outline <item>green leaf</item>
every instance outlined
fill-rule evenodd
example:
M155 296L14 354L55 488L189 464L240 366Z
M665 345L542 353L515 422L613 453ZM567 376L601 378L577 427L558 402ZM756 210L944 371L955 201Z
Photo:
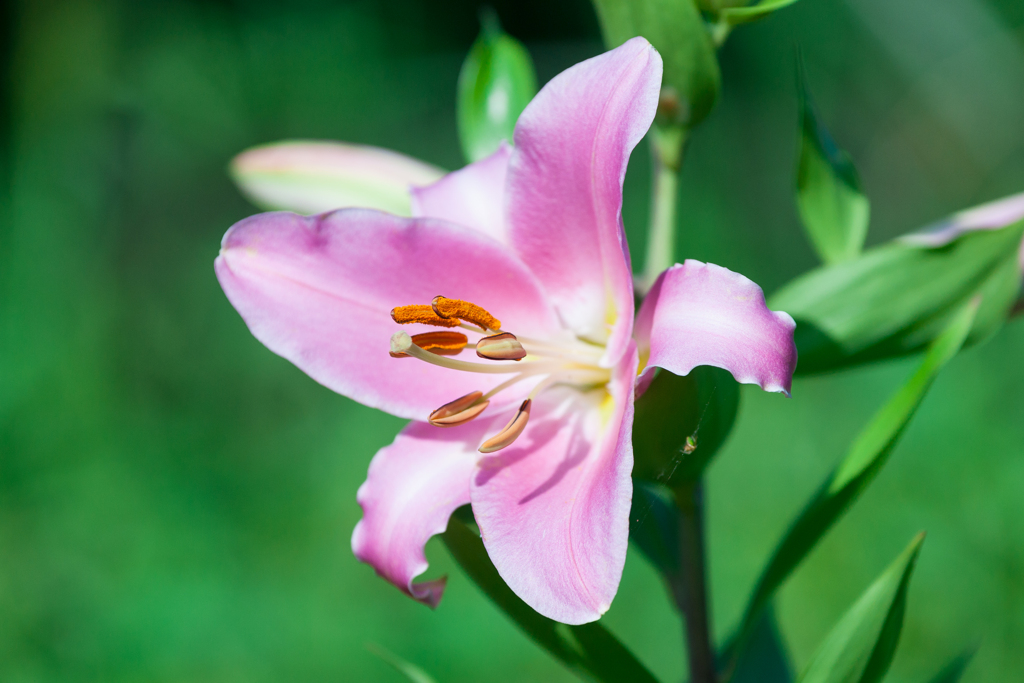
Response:
M886 461L938 373L959 351L971 328L977 306L969 303L958 314L942 335L935 340L917 370L892 398L879 410L858 436L843 459L797 518L777 547L761 575L737 633L734 658L740 655L747 643L761 613L773 598L776 591L873 479Z
M876 683L882 679L890 665L897 646L905 612L907 588L924 536L920 533L885 571L861 596L828 635L799 679L799 683Z
M664 125L681 125L691 129L707 116L717 99L721 86L721 77L714 45L705 23L693 0L594 0L607 48L614 48L636 36L643 36L660 52L664 62L662 102L659 108L659 120Z
M669 576L680 571L678 513L670 492L663 487L634 478L634 486L630 517L630 539L660 573Z
M647 391L636 402L633 431L634 463L634 477L673 486L686 482L696 481L730 433L738 411L739 395L738 385L728 371L702 365L683 377L660 369Z
M794 678L793 667L779 629L773 608L769 604L762 612L748 644L737 663L729 683L791 683Z
M801 133L797 172L797 204L804 228L820 258L829 264L851 260L860 254L867 234L870 210L868 199L862 192L857 173L848 154L839 147L817 116L809 93L802 61L798 60L798 80L800 96L800 125Z
M720 19L733 26L754 21L763 18L776 11L792 4L798 0L763 0L753 5L743 6L725 7L719 13Z
M967 343L975 343L994 333L1004 321L1020 289L1021 273L1018 255L1024 229L1024 220L1003 228L966 233L943 247L929 248L897 240L869 250L853 261L820 267L791 282L769 299L771 309L787 311L797 322L795 338L799 352L798 374L809 374L917 352L929 344L967 302L982 294L982 301Z
M489 559L480 537L456 515L451 518L448 528L442 537L450 552L466 573L503 612L507 615L530 637L575 673L586 680L608 683L656 683L656 679L630 651L598 622L575 626L565 625L542 616L527 605L508 588Z
M402 675L411 683L435 683L434 679L424 671L418 667L404 660L377 644L373 643L367 643L366 646L369 651L391 666Z
M974 655L977 648L973 647L966 650L951 661L945 666L931 679L929 683L958 683Z
M482 30L464 62L459 76L457 96L457 117L460 141L465 157L471 162L485 158L497 150L502 141L512 142L514 128L519 116L537 92L537 84L532 60L523 45L503 31L494 12L490 10L482 13Z

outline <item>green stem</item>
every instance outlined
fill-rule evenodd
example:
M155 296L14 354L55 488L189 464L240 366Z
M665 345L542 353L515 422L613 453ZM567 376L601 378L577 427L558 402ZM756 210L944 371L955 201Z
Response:
M662 126L657 124L651 128L651 143L654 166L652 184L652 200L648 234L647 249L641 287L645 294L659 274L675 263L676 211L680 170L686 130L681 126Z
M691 683L716 683L714 651L711 638L709 600L706 572L703 513L703 498L702 483L698 481L675 490L675 499L679 514L679 549L680 567L677 573L669 577L669 584L677 605L684 617L686 628L686 643Z
M714 23L709 25L709 29L713 43L716 49L720 49L726 41L732 29L732 25L724 19L720 19Z

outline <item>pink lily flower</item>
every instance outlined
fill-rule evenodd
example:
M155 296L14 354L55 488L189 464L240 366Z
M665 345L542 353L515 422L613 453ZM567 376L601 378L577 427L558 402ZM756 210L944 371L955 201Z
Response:
M430 536L443 532L454 509L470 503L490 558L512 590L541 614L572 625L595 620L608 609L619 583L627 549L632 460L631 434L635 389L659 366L682 376L700 364L728 368L738 380L788 394L796 359L791 316L768 310L761 289L747 278L714 265L690 261L663 272L635 318L632 273L621 218L622 184L630 152L644 136L655 115L662 73L661 56L641 37L571 68L548 83L523 113L515 131L515 145L412 192L412 219L368 209L348 208L310 217L285 212L261 214L238 222L225 235L215 271L228 298L260 341L333 391L414 422L375 455L357 497L364 514L351 539L355 555L409 595L434 607L440 599L445 580L414 582L428 568L423 549Z

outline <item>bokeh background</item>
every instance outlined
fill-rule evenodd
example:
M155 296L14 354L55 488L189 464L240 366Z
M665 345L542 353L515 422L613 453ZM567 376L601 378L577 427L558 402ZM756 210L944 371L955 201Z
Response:
M401 681L366 645L382 645L446 682L572 680L488 603L433 541L431 575L450 574L449 591L437 612L410 601L351 556L348 537L360 514L354 498L373 452L390 441L402 423L329 392L256 343L221 293L211 268L224 230L253 211L224 173L231 155L253 144L294 137L348 140L393 148L450 169L461 166L453 112L457 70L478 29L476 1L362 2L30 0L0 5L0 677L11 682ZM725 88L717 109L693 137L682 180L679 256L710 260L745 273L770 292L815 263L797 222L793 198L796 133L795 53L802 50L822 117L858 165L873 211L869 243L878 243L971 204L1024 190L1024 4L1016 0L804 0L765 21L736 30L722 53ZM783 589L778 611L793 658L801 666L840 614L918 530L930 532L912 585L903 642L888 681L922 682L965 647L981 646L965 681L1019 681L1024 667L1024 320L1017 318L992 340L957 357L935 386L880 478ZM791 400L745 389L737 430L711 468L708 497L715 632L727 635L772 544L873 411L908 376L913 360L796 382ZM678 681L684 672L681 628L653 571L631 551L618 598L604 620L665 681ZM506 28L529 46L542 81L602 49L594 12L585 0L493 2ZM636 262L642 262L649 156L643 146L630 164L625 215Z

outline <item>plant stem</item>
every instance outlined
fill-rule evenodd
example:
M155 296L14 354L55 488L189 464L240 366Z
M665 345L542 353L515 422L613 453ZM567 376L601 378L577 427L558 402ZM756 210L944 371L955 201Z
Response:
M690 674L689 683L716 683L714 654L710 628L709 596L706 575L703 518L703 493L701 480L679 488L674 491L679 515L679 550L680 568L678 573L669 578L670 587L678 607L683 614L686 627L686 642Z
M651 145L654 168L652 182L652 198L645 263L641 284L644 294L651 287L659 274L675 262L676 210L680 169L685 138L685 129L680 125L665 126L656 123L651 129Z

